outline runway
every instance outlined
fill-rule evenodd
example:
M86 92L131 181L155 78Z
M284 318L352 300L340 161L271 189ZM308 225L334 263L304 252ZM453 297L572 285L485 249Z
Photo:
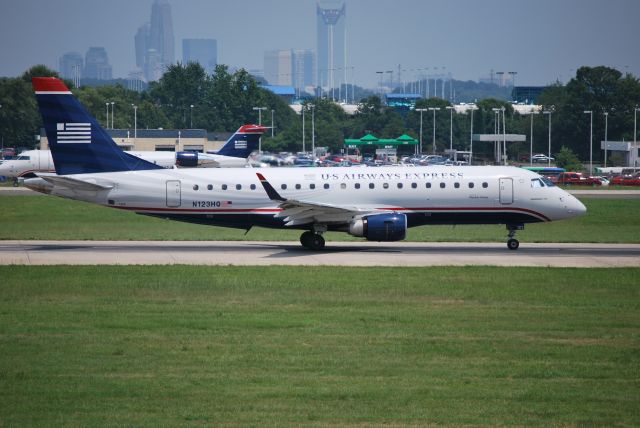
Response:
M303 266L412 266L416 267L437 266L489 265L498 266L577 267L636 267L640 265L640 244L592 244L522 243L518 251L509 251L504 243L422 243L408 242L386 243L360 242L328 242L324 251L316 252L303 249L298 242L216 241L0 241L0 265L155 265L174 264L197 265L280 265Z

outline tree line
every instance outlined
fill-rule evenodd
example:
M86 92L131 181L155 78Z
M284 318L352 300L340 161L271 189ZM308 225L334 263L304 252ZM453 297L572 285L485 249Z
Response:
M296 152L302 149L303 118L294 112L280 97L262 88L248 72L242 69L231 73L226 65L218 65L211 75L196 63L170 65L159 81L150 83L149 88L142 92L131 91L121 85L73 88L71 81L66 82L86 108L107 128L106 117L113 115L114 128L133 129L135 105L138 129L164 128L168 129L201 128L212 132L233 131L244 123L258 123L258 112L253 107L267 108L262 111L262 125L271 126L271 110L274 118L274 138L268 134L263 139L263 150ZM584 111L593 111L594 161L601 161L600 141L604 140L606 111L608 140L633 141L634 112L640 103L640 80L629 74L625 75L610 67L582 67L566 85L556 83L545 90L537 100L550 115L533 115L534 152L547 153L550 116L552 154L575 154L582 160L589 158L590 118ZM305 111L305 139L309 148L312 137L311 117L313 113L316 146L328 147L332 152L340 152L345 138L360 138L369 133L381 138L395 138L406 133L418 140L420 132L420 113L414 110L402 112L386 107L379 96L371 95L361 99L355 115L347 115L340 106L325 98L308 99L303 104ZM39 133L41 122L31 87L31 76L58 76L57 72L42 66L34 66L19 78L0 78L0 133L6 146L32 147L38 144L34 136ZM517 159L529 152L531 116L517 114L509 102L492 98L477 101L473 117L473 134L494 133L496 122L495 108L505 110L506 133L527 135L527 143L511 143L508 148L509 159ZM460 150L469 150L472 117L468 114L457 114L446 109L452 104L441 97L417 100L416 109L441 108L435 114L436 152L449 148L450 132L453 136L453 148ZM423 152L433 152L433 112L428 110L422 117ZM490 158L494 148L491 143L474 144L474 156ZM113 114L107 104L113 102Z

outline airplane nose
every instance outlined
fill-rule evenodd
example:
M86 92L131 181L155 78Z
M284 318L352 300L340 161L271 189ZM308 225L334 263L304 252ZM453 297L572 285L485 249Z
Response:
M573 216L581 216L585 214L587 210L584 204L574 196L570 195L568 198L566 205L566 208L569 214Z

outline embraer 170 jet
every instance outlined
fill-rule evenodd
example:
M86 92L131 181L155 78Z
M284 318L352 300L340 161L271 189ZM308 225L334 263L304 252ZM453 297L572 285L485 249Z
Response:
M260 136L268 128L255 125L244 125L233 134L220 150L215 153L181 152L149 151L129 151L128 154L141 158L164 168L181 167L220 167L224 168L237 167L243 167L247 165L247 159L252 152L258 149ZM29 150L21 153L17 158L4 161L0 166L0 176L15 178L23 178L34 177L36 172L54 172L54 167L51 150ZM74 136L79 131L71 129L64 132L67 137ZM82 137L81 130L79 137Z
M319 250L326 244L322 234L327 230L344 232L373 241L396 241L404 239L408 228L427 224L506 224L509 233L508 248L515 250L520 245L513 235L527 223L545 222L575 217L586 213L584 205L571 195L535 173L515 167L432 166L422 167L337 168L203 169L164 169L123 152L81 105L62 82L55 78L33 78L33 84L52 152L57 174L37 174L39 178L25 179L25 185L41 192L152 216L195 223L249 229L253 226L302 229L301 244L308 249ZM79 129L86 138L77 142L67 137L68 129Z

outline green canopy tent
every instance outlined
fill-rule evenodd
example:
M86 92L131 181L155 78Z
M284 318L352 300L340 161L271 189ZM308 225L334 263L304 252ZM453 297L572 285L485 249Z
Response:
M380 139L371 134L368 134L359 139L345 139L344 144L348 152L349 148L356 149L365 146L372 146L391 149L396 149L400 146L405 146L409 145L417 147L419 141L405 134L395 139Z

